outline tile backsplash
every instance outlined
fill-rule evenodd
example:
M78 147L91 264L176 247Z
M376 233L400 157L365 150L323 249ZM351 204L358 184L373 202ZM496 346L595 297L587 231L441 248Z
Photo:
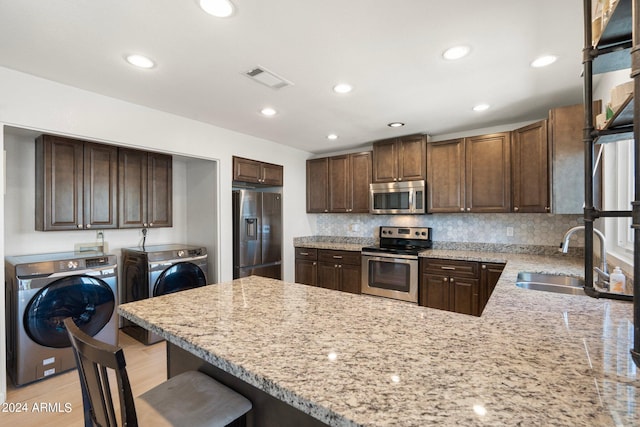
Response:
M424 226L433 228L433 242L457 242L509 244L551 246L559 246L565 232L571 227L583 224L581 215L529 214L463 214L409 215L332 214L316 214L316 235L362 237L366 238L377 237L378 226ZM584 234L576 233L571 239L571 246L581 248L584 244Z

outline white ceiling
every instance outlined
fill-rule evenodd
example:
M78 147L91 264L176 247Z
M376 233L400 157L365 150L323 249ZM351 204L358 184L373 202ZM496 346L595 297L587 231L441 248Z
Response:
M231 18L221 19L205 14L193 0L0 0L0 66L6 67L109 96L198 120L316 153L336 151L395 136L416 133L437 135L543 118L551 107L581 102L582 0L447 0L233 0L238 10ZM258 64L295 83L280 90L271 89L241 75ZM122 60L125 54L133 52L148 55L158 63L152 70L135 69ZM471 55L454 63L443 60L440 53L456 43L471 45ZM559 56L557 63L542 69L530 68L529 63L542 53ZM354 85L354 92L344 95L333 94L332 86L343 81ZM262 117L258 111L267 104L280 112L272 118ZM472 107L481 101L493 107L482 113L472 112ZM403 121L407 126L397 129L386 127L391 121ZM330 132L340 135L334 142L325 138Z

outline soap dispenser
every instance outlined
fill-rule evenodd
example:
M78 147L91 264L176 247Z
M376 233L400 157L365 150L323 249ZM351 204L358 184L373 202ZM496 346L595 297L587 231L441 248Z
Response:
M625 283L626 279L620 268L621 267L616 266L611 274L609 279L610 283L610 291L616 293L625 293L626 289Z

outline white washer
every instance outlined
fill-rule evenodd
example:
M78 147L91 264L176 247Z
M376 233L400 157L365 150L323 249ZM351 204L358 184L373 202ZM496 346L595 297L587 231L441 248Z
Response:
M118 321L116 310L118 304L117 275L117 261L115 255L82 255L75 253L55 253L38 255L12 256L5 258L6 294L7 352L8 374L18 387L75 368L76 364L70 342L63 324L65 318L72 317L81 330L102 341L117 345Z

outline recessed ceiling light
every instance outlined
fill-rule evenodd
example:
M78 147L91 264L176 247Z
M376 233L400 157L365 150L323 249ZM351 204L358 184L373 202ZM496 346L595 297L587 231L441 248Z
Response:
M536 58L534 61L531 62L531 67L538 68L547 66L553 63L557 60L557 57L553 55L547 55Z
M396 127L401 127L405 125L404 123L400 122L391 122L390 124L389 122L387 126L395 128Z
M473 107L473 111L479 112L488 110L490 107L490 105L485 103L481 104L479 104Z
M327 139L331 140L335 140L338 139L338 135L334 134L329 134L328 136L327 134Z
M468 55L470 51L470 47L465 45L461 45L459 46L455 46L448 49L444 51L442 55L444 59L451 60L456 60L464 57Z
M346 83L339 83L333 87L334 92L342 94L348 93L352 91L353 87L350 85Z
M155 62L149 58L139 54L130 54L125 57L126 61L132 65L141 68L149 69L155 67Z
M228 17L232 15L234 11L234 7L230 0L199 0L199 4L202 9L207 13L213 16L223 18Z
M273 116L277 114L277 111L274 109L270 107L265 107L259 112L265 116Z

